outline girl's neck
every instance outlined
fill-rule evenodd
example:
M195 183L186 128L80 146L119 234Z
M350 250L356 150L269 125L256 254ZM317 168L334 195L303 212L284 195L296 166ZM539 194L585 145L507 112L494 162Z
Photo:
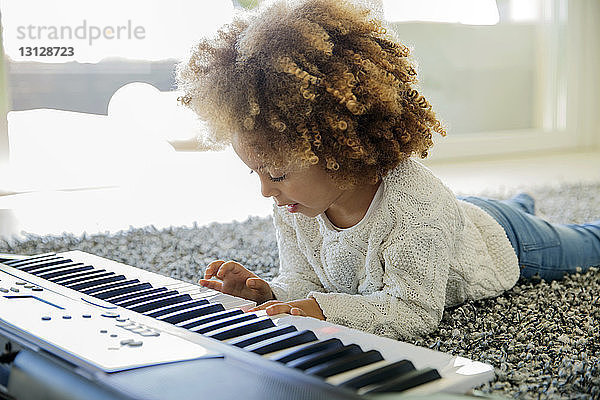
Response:
M381 183L380 179L376 184L359 186L343 191L339 198L325 211L325 213L330 222L336 226L343 229L351 227L359 223L364 218L375 195Z

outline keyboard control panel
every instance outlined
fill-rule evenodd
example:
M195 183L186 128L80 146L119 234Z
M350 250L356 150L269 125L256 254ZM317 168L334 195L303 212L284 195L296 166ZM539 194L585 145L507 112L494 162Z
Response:
M61 353L67 358L81 360L106 372L112 372L165 363L209 357L219 357L219 354L200 345L140 323L133 318L89 303L77 301L0 271L0 327L6 331L27 332L29 341L35 344L44 343L44 346L52 346L54 351Z

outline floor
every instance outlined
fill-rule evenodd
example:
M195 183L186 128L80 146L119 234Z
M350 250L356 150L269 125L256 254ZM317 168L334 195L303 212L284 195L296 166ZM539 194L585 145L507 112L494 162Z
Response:
M138 174L111 184L98 187L61 190L49 188L28 193L9 194L6 188L0 188L0 238L23 238L25 233L40 235L70 233L74 235L112 232L151 225L157 228L197 224L204 225L214 222L244 221L248 216L265 216L271 214L272 202L260 196L257 178L249 175L246 167L228 151L200 156L196 153L179 155L167 165L154 162L140 170ZM501 192L536 185L556 185L568 182L600 182L600 151L553 154L462 162L429 162L425 164L452 189L459 194L475 194L487 191Z

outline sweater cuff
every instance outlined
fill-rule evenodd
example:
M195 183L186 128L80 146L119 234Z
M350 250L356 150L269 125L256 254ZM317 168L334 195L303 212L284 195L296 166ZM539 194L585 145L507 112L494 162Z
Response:
M339 304L339 300L337 303L331 293L325 293L312 291L308 293L307 298L314 298L317 302L326 320L328 320L335 316L336 303Z
M270 282L269 284L274 295L275 295L275 299L281 301L289 301L288 296L289 298L287 287L287 285L279 283Z

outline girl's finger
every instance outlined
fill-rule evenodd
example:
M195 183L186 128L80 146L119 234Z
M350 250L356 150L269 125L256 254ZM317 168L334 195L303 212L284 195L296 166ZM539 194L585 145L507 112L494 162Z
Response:
M270 286L263 280L261 278L257 278L251 277L253 278L248 278L246 281L246 286L251 289L259 292L264 293L268 290L270 290Z
M283 304L283 302L276 300L270 300L255 307L248 310L249 311L257 311L266 309L268 307L272 306L276 304Z
M292 307L292 306L286 303L279 303L281 304L277 304L269 306L265 309L267 315L274 315L286 313L289 314Z
M198 282L201 286L221 292L222 292L222 289L223 283L215 280L201 279Z
M291 315L302 316L306 316L306 313L300 308L296 307L292 307L289 312Z
M224 262L225 261L219 260L217 260L210 263L205 270L204 279L209 279L213 277L219 269Z
M238 266L242 266L238 263L233 261L227 261L222 264L218 270L216 274L217 278L222 279L229 273L234 271Z

